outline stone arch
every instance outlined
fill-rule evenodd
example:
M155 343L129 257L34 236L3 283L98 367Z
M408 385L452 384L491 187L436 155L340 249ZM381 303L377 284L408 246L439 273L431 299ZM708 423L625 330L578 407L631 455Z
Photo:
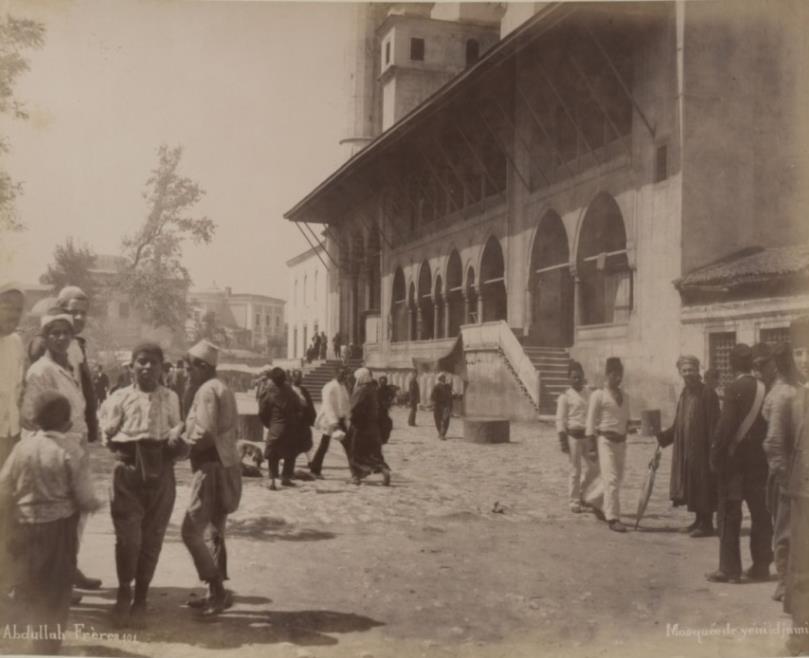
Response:
M602 192L597 195L590 204L580 224L576 254L576 267L579 281L578 290L579 316L581 325L594 325L627 322L633 305L633 278L628 259L627 238L623 215L615 199L607 193Z
M424 260L421 264L419 271L417 293L417 339L424 340L428 340L434 338L434 314L432 292L432 277L430 265L428 260Z
M408 334L408 324L407 291L403 268L400 266L396 268L393 278L391 300L391 311L392 329L391 338L393 342L407 340Z
M530 342L537 345L568 346L572 344L574 300L573 278L570 272L570 253L566 229L560 217L554 210L548 210L543 215L538 224L531 251L528 281L529 315L530 320L528 335Z
M460 326L465 322L464 311L464 278L461 260L457 249L452 249L447 261L445 281L445 294L448 318L448 336L457 336L460 332Z
M486 322L507 319L507 295L505 285L505 258L500 242L495 236L491 235L486 242L481 255L480 266L480 281L478 287L482 302L481 307L482 317L480 321Z

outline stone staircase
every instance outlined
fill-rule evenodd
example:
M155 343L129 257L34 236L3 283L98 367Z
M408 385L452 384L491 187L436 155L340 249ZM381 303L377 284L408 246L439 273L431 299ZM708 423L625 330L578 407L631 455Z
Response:
M336 366L343 362L336 360L325 360L316 367L303 375L303 384L307 389L312 397L313 402L320 402L322 388L327 382L333 378ZM354 358L349 360L344 364L351 372L362 366L362 359L358 358Z
M570 357L568 351L564 348L527 345L523 344L523 350L540 374L540 401L539 410L541 415L551 415L555 414L557 397L568 387L568 375L567 370Z

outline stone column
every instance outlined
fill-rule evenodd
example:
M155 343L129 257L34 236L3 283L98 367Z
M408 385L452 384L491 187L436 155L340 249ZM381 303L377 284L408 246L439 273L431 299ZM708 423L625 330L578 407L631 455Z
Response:
M573 302L574 306L574 326L573 328L574 332L577 327L581 325L582 310L581 305L582 301L581 288L581 280L577 273L576 266L571 264L570 271L574 284L574 298Z
M462 322L461 324L469 324L470 303L468 292L466 288L463 288L462 294L464 305L464 310Z
M483 316L484 306L484 290L483 286L479 286L477 304L478 324L483 323L484 314Z
M443 337L441 334L441 329L442 329L439 325L439 314L440 304L442 303L440 299L435 299L433 302L433 330L434 338L439 338Z
M449 294L444 299L442 303L444 308L444 321L443 334L446 338L450 337L450 311Z
M423 313L422 308L419 303L416 308L416 340L421 340L424 338L423 333L424 326L423 317Z

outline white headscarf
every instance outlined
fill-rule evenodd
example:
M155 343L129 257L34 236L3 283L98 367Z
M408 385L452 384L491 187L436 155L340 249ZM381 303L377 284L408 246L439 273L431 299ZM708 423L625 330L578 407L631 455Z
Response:
M354 372L355 382L357 386L364 385L371 383L373 380L371 372L368 368L363 367L358 369Z

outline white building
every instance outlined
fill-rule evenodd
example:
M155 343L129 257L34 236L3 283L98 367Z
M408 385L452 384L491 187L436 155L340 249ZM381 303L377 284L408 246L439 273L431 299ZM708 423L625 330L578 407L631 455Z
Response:
M287 337L288 345L287 358L303 358L314 334L325 331L329 342L327 355L332 358L332 341L333 337L328 320L327 269L325 263L326 256L322 247L315 249L311 248L287 261L289 276L289 286L287 312L288 332Z

